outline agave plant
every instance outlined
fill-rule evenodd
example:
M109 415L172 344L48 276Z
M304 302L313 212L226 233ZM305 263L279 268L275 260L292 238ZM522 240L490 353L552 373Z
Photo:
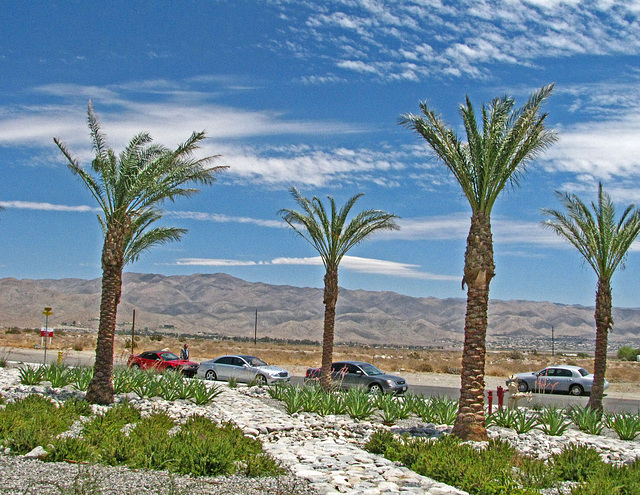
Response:
M197 405L205 405L213 401L216 397L222 393L222 388L219 386L214 384L209 387L205 382L198 380L194 380L189 384L190 392L189 400Z
M25 366L20 367L18 371L20 383L24 385L38 385L43 379L43 372L42 367L25 365Z
M607 426L615 432L621 440L634 440L640 433L640 414L622 413L615 413L608 415L606 420Z
M367 390L360 388L351 388L345 396L347 414L354 419L366 419L372 416L375 410L374 406L370 400L370 396Z
M73 379L68 367L66 365L56 364L50 364L42 368L43 372L43 381L50 381L52 388L62 388L72 383Z
M91 381L93 376L93 368L87 367L78 367L74 368L70 368L69 372L71 377L71 382L76 389L82 391L86 392Z
M583 432L594 435L600 435L604 427L603 415L601 411L596 410L586 407L573 407L568 410L568 414L572 422Z
M539 425L540 429L546 434L552 436L560 436L564 433L571 423L571 422L565 418L564 410L555 408L546 408L538 415Z

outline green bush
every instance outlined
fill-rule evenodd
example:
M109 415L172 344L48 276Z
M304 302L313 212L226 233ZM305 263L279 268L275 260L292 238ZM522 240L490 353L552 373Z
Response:
M563 480L581 482L585 481L595 474L601 468L604 461L601 460L599 455L595 449L582 445L573 445L564 446L560 454L553 456L553 461L552 466L558 477Z
M617 356L619 360L630 361L636 361L639 354L640 356L640 349L635 349L628 346L623 346L618 349Z
M0 411L0 444L6 448L10 448L13 453L24 454L32 450L36 447L48 445L56 436L66 431L79 416L77 403L71 403L69 407L57 407L53 401L40 395L32 394L21 400L7 404L5 408Z

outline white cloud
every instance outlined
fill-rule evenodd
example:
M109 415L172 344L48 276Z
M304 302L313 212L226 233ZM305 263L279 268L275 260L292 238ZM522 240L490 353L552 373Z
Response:
M439 281L459 281L460 277L456 276L436 274L420 271L418 265L408 264L376 259L345 256L340 265L341 269L363 273L383 275L395 277L410 278ZM305 258L276 258L270 261L251 261L220 259L186 258L177 260L175 264L181 266L258 266L281 265L314 266L322 266L322 261L320 257L307 257Z
M0 206L12 209L22 209L38 211L49 211L72 212L97 212L101 211L99 208L82 205L75 206L54 204L42 202L12 201L0 201Z
M530 66L536 59L552 57L563 58L578 54L638 54L640 50L640 24L637 18L639 10L637 2L590 1L584 0L462 0L455 2L400 0L392 2L376 2L368 0L336 0L332 2L284 2L272 0L272 4L279 8L290 21L291 31L287 46L292 52L313 60L320 53L335 53L333 62L337 68L378 76L385 79L396 79L408 73L399 62L409 58L418 65L409 73L414 77L438 75L484 77L489 75L488 65L495 63ZM419 48L426 40L430 49L421 53Z

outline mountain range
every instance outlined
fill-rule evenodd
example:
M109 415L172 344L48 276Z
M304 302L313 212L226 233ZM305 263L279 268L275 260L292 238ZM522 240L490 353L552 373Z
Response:
M123 331L131 328L133 310L136 309L136 328L141 331L253 338L257 311L258 337L281 339L321 341L323 324L322 289L274 285L249 282L224 274L202 274L171 276L152 274L124 273L123 291L118 313L118 327ZM388 344L433 347L460 347L464 335L465 298L440 299L411 297L392 292L341 289L337 305L336 342L353 342L365 344ZM44 307L54 308L48 322L52 327L97 329L98 323L101 279L46 279L38 280L3 278L0 282L0 327L38 328L44 324L42 313ZM511 342L535 342L551 338L551 327L557 340L593 342L595 335L593 307L518 300L490 300L488 342L504 346ZM640 308L614 308L615 327L609 339L613 342L640 341Z

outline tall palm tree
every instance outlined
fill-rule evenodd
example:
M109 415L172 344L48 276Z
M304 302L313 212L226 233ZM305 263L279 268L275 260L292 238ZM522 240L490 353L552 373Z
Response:
M640 232L640 209L635 209L633 204L625 209L619 220L616 220L616 208L610 197L603 189L601 182L598 191L598 203L591 203L592 212L575 194L555 192L566 209L566 214L554 209L543 209L543 213L552 218L542 223L572 244L594 270L598 278L595 305L596 336L594 366L594 382L587 406L591 409L601 411L607 358L608 332L613 326L611 284L612 277L618 267L623 269L628 250Z
M471 207L472 215L466 250L462 287L467 286L467 305L465 321L465 336L462 359L461 389L458 413L453 430L454 435L466 440L483 440L487 438L484 411L484 379L486 344L487 314L490 282L494 275L493 245L490 218L492 209L499 195L507 184L516 185L527 163L555 141L555 133L545 127L546 114L540 114L541 105L552 92L553 85L548 85L531 95L527 103L519 109L514 110L514 100L507 96L494 100L488 105L482 107L482 129L479 129L474 109L468 97L465 104L459 107L468 141L464 143L424 101L420 103L421 116L406 113L398 122L422 135L458 182Z
M89 402L100 404L113 403L113 358L117 308L120 301L122 286L122 272L125 265L138 259L143 252L156 245L178 240L187 230L173 227L151 227L163 214L160 208L161 203L182 196L188 197L198 192L198 189L185 187L187 183L210 184L214 181L214 174L225 167L208 167L209 162L215 157L195 159L193 153L205 136L203 132L193 133L187 141L173 150L154 143L146 132L135 136L118 156L107 145L90 101L88 111L88 124L95 156L89 169L83 168L57 137L53 139L68 161L68 167L79 177L98 203L102 213L98 217L104 233L102 256L102 289L100 307L100 317L93 378L86 397Z
M357 214L347 224L347 218L355 203L363 194L354 195L338 211L333 197L328 196L330 210L329 213L318 197L307 199L294 187L290 189L291 194L303 211L282 208L279 213L287 224L317 250L325 267L323 302L325 306L324 320L321 385L327 391L331 386L331 365L332 361L335 323L335 310L338 297L338 270L340 262L350 249L363 241L376 231L400 229L395 222L396 215L377 210L365 210Z

